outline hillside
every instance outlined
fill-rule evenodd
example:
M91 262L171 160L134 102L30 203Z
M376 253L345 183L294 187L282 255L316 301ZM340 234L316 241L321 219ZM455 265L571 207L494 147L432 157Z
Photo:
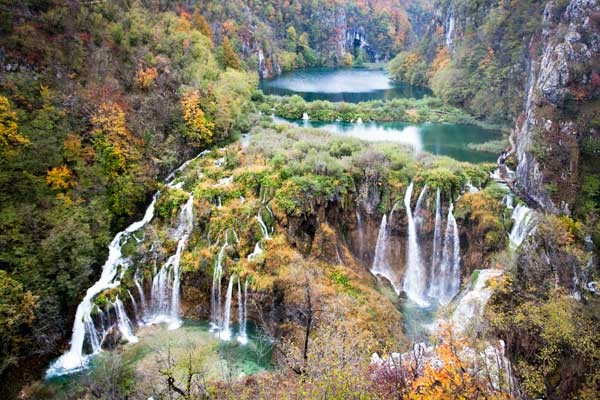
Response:
M256 399L392 399L597 399L600 392L600 161L600 5L597 0L468 1L464 0L309 0L153 1L7 0L0 3L0 379L1 399Z

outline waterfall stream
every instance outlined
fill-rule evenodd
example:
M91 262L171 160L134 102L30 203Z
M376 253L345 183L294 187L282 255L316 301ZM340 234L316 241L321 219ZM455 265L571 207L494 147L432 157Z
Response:
M442 304L448 304L458 292L460 288L460 242L458 228L456 221L453 214L454 204L451 203L449 207L446 228L444 236L441 262L432 265L432 278L429 291L429 296L436 299ZM439 235L437 245L439 245L441 240ZM434 246L436 246L436 238L434 238ZM435 253L433 257L439 257ZM436 225L438 223L436 214Z
M179 317L180 293L180 261L190 235L193 229L193 195L190 194L188 199L181 209L178 226L173 236L178 242L176 253L170 256L153 279L151 296L152 306L152 315L144 319L145 322L150 324L159 323L167 323L170 329L176 329L182 324Z
M109 254L102 268L101 277L87 291L76 311L69 349L51 364L46 371L46 378L68 374L86 368L92 356L100 351L104 337L108 328L104 324L105 314L99 310L102 327L102 339L90 314L95 305L93 300L105 290L119 287L124 274L132 262L122 254L123 247L132 237L138 243L144 241L134 234L151 222L154 217L155 205L161 192L156 192L142 219L129 225L126 229L116 234L108 247ZM163 269L170 271L171 282L170 287L170 307L167 307L173 329L179 325L179 299L180 293L179 280L180 276L179 263L182 254L193 227L193 199L191 195L182 210L176 236L179 241L177 253L168 260ZM117 297L112 305L115 310L117 318L116 324L123 338L131 343L137 341L131 322L128 317L122 301ZM139 293L142 310L138 308L134 298L130 295L138 319L148 311L143 285L136 270L133 279ZM177 174L184 170L192 161L207 154L206 150L193 159L185 162L168 176L166 180L167 188L183 188L183 182L174 183L178 180ZM84 346L86 342L86 337L91 348L91 354L84 354ZM165 293L164 288L168 286L162 273L163 285L161 295ZM106 312L106 320L110 319L110 313ZM162 299L157 303L161 304L161 310L164 303Z
M236 278L235 274L230 276L228 287L226 294L226 299L223 318L223 323L222 328L219 332L219 338L223 340L227 341L231 340L232 335L231 330L231 312L232 302L233 284Z
M63 375L85 368L88 363L90 355L83 355L84 343L86 336L91 337L93 355L100 350L100 342L96 346L93 342L97 339L97 333L91 315L91 311L94 305L93 299L106 289L114 288L120 286L120 279L125 269L127 261L122 254L122 248L132 234L142 228L151 221L154 216L154 209L158 196L156 192L142 219L132 224L123 231L118 233L109 245L109 255L102 269L101 275L98 281L88 289L84 298L77 309L73 325L70 349L50 365L46 373L47 377Z
M389 238L387 219L387 215L383 215L380 227L375 252L374 260L371 269L371 274L382 277L389 281L392 285L397 294L400 294L400 289L397 284L397 281L387 259L387 249Z
M248 343L247 328L247 305L248 283L248 279L246 279L244 284L243 295L242 294L240 279L238 277L238 316L239 330L237 340L240 344L244 345Z
M430 298L436 297L436 293L437 287L435 283L436 280L439 276L439 266L442 260L442 256L443 252L442 247L442 239L441 228L442 224L441 207L441 193L438 187L436 194L436 210L435 217L434 234L432 252L430 269L430 273L428 295Z
M533 232L535 226L536 218L535 211L524 205L520 204L514 208L512 217L514 224L509 236L511 248L516 249L521 245L529 234Z
M406 262L407 266L406 270L406 274L403 285L403 289L410 300L422 307L427 307L429 304L425 298L426 279L422 264L417 234L417 230L411 207L411 201L413 190L413 182L411 182L406 191L404 199L404 204L406 209L408 222L408 235L407 258ZM427 190L424 187L423 191Z

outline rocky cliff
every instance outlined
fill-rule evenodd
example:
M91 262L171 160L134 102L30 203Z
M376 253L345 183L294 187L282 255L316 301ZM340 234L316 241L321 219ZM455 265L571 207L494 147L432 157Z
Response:
M516 138L518 165L517 174L519 183L536 202L546 210L570 213L576 200L581 181L584 160L582 156L583 144L598 140L598 124L593 118L597 117L600 80L598 73L600 45L600 6L596 0L572 0L566 7L552 1L547 3L544 12L543 30L531 39L529 77L524 111L517 121Z

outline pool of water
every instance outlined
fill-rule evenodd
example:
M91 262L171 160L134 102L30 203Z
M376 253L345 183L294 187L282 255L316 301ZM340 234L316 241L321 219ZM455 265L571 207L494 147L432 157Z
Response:
M468 143L479 144L492 140L496 140L502 137L501 133L496 130L489 130L472 125L438 124L423 124L417 125L403 122L365 123L333 122L335 123L306 121L290 121L280 118L274 117L274 121L278 123L292 123L299 126L318 128L337 134L349 136L368 141L387 141L405 144L410 146L417 152L427 152L437 155L449 156L457 160L475 163L488 162L495 162L497 158L496 154L478 151L470 148Z
M187 363L191 359L196 369L203 371L203 377L208 381L223 381L237 376L254 374L271 368L272 344L271 340L265 336L253 324L248 324L248 344L242 345L235 340L221 342L210 329L209 322L186 320L179 329L170 330L165 326L157 325L140 327L136 332L139 342L134 344L126 344L109 351L103 351L92 360L90 368L75 374L53 378L45 382L44 392L57 399L70 398L83 386L88 386L90 382L101 385L116 363L120 374L133 382L135 389L150 388L160 385L164 378L160 371L167 368L168 358L172 360L171 367L179 379L184 379Z
M299 95L307 101L324 100L335 102L348 102L352 103L375 100L388 100L396 98L414 98L419 99L433 94L426 88L392 81L385 70L316 68L289 72L270 80L261 80L260 87L264 93L283 96L292 95Z

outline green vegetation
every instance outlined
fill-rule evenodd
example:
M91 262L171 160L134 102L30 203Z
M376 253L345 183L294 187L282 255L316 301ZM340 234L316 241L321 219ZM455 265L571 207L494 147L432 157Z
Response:
M0 264L3 278L0 284L0 304L12 307L7 325L11 340L2 343L0 371L6 383L0 396L4 396L28 378L29 368L37 368L61 348L70 330L76 305L104 262L110 238L127 224L137 219L166 173L208 145L223 143L247 128L251 93L257 82L255 74L226 68L234 66L234 54L229 52L220 66L209 30L200 15L154 10L139 3L85 2L74 4L56 1L38 3L9 1L0 8L0 48L3 71L0 80ZM175 198L169 205L162 203L161 215L166 218L178 204ZM25 357L39 357L38 363L21 364ZM15 65L15 70L3 70L6 65Z
M533 1L496 2L485 0L480 2L436 0L430 9L451 11L455 21L455 31L461 29L449 50L446 46L444 28L440 25L432 26L413 48L399 53L389 64L388 69L397 80L431 87L436 96L448 104L463 108L477 118L496 123L512 123L522 110L523 89L526 83L527 53L538 49L530 48L529 40L541 27L545 1ZM425 19L430 11L419 10Z
M356 122L359 118L365 121L402 121L416 123L422 123L426 122L437 123L470 124L480 124L477 120L458 108L446 105L440 100L435 98L413 99L406 99L378 100L360 103L352 103L321 101L306 102L299 96L284 97L276 96L266 96L259 102L259 109L269 115L273 113L284 118L296 120L301 119L304 112L308 113L312 120L329 122L338 120L348 122Z
M489 315L491 329L505 340L524 390L529 397L566 398L592 399L596 397L600 370L599 334L597 329L598 319L598 300L596 296L573 286L573 280L590 273L592 279L598 279L597 270L588 262L590 255L581 248L581 243L573 233L573 224L566 219L547 215L538 225L535 236L518 256L516 263L506 265L510 273L495 293ZM574 293L583 297L583 301L578 301Z

